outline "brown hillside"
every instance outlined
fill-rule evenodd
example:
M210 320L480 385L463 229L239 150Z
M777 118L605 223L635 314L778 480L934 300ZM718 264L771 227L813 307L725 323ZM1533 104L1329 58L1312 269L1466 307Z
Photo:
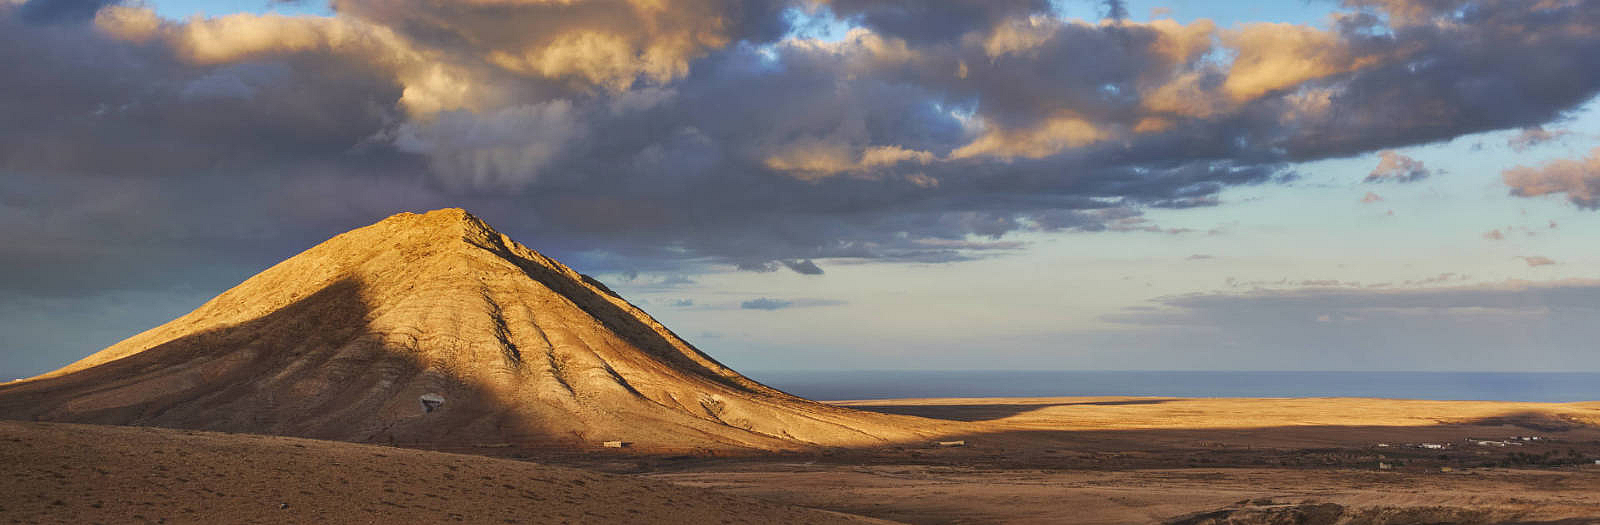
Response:
M802 508L653 481L510 460L387 447L281 437L163 429L11 422L0 421L0 461L7 473L0 480L0 520L9 523L267 523L503 524L508 523L706 524L831 523L887 523L879 520Z
M133 337L57 371L29 380L0 386L0 418L158 426L313 437L355 441L436 444L514 443L521 445L593 446L605 440L627 440L643 450L710 448L784 449L817 445L856 446L920 438L905 422L926 420L862 412L810 402L761 385L717 363L598 282L517 243L461 209L444 209L420 215L404 213L338 236L266 270L180 318ZM446 400L440 409L425 414L418 401L424 394L437 394Z

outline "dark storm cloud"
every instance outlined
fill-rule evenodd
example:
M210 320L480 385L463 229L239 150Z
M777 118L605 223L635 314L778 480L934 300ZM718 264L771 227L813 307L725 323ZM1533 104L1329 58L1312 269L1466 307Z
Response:
M65 295L118 280L109 261L129 261L126 281L154 287L181 281L161 269L221 253L232 263L207 282L227 281L335 232L399 211L460 204L537 248L593 271L688 271L713 265L816 274L824 257L948 263L1018 248L1000 238L1019 231L1185 232L1144 217L1146 209L1221 206L1225 188L1287 180L1296 161L1371 152L1480 131L1542 125L1592 97L1600 86L1600 12L1581 2L1354 0L1333 29L1261 23L1222 30L1209 23L1066 21L1052 15L1048 2L1029 0L934 2L876 0L784 1L693 0L662 9L653 2L457 2L339 0L333 17L234 16L175 22L138 7L58 2L0 5L0 146L0 168L13 183L0 189L0 227L29 234L27 247L5 247L3 288ZM782 39L799 11L857 25L841 42ZM1588 195L1565 178L1529 176L1519 191ZM71 11L79 5L78 24L30 24L29 10ZM71 272L106 277L74 285Z
M1479 131L1533 126L1548 122L1594 96L1600 88L1600 12L1588 1L1552 2L1535 5L1515 0L1455 1L1394 0L1349 1L1345 2L1375 7L1390 19L1386 32L1376 19L1348 15L1339 26L1345 43L1355 49L1390 57L1380 63L1309 84L1333 89L1324 118L1313 119L1289 136L1282 146L1294 158L1310 158L1441 140Z
M786 260L782 262L786 267L795 272L804 275L821 275L825 272L810 259L803 260Z
M243 63L201 67L184 62L167 46L130 44L84 26L29 26L12 17L0 17L0 63L6 68L0 82L0 119L15 125L0 127L0 168L19 172L174 176L204 172L256 172L269 167L292 168L315 163L356 165L383 159L366 158L358 146L397 118L400 87L374 66L342 56L299 53L278 54Z
M1003 21L1048 12L1050 8L1048 0L824 0L824 4L830 7L835 14L881 33L916 43L926 43L955 40L972 31L985 30Z
M308 174L291 177L262 176L120 177L105 175L39 175L16 173L0 176L0 247L0 289L43 297L81 297L114 291L202 290L209 296L333 235L360 224L374 222L399 208L421 210L445 206L454 201L437 199L425 187L398 177L353 177L348 173L326 178Z
M77 23L85 22L92 19L101 8L119 3L119 0L29 0L19 7L17 15L24 22L36 24Z
M742 262L735 265L738 271L754 272L759 273L769 273L777 271L779 265L775 262Z
M88 24L24 24L23 8L0 8L0 94L0 153L0 228L8 242L0 247L0 290L50 297L84 296L115 290L191 288L215 292L357 221L370 220L424 201L395 192L411 185L404 174L422 175L405 153L365 146L367 139L398 119L399 88L385 71L347 56L307 53L276 53L243 62L203 66L182 59L180 51L154 40L128 43ZM339 185L338 198L322 189ZM382 200L378 214L368 207Z

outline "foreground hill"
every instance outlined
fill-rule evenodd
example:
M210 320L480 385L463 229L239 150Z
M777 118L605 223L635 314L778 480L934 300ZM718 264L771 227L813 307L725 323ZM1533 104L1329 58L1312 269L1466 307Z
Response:
M0 386L0 418L171 427L361 441L443 446L484 443L586 447L613 440L631 442L640 450L763 449L872 445L920 438L914 418L862 412L810 402L761 385L716 362L596 281L519 244L463 210L449 209L420 214L403 213L336 237L268 269L187 314L42 377Z
M0 519L14 523L735 523L872 523L876 520L773 503L660 482L501 459L305 439L150 428L113 427L0 421L0 461L7 473L0 480Z

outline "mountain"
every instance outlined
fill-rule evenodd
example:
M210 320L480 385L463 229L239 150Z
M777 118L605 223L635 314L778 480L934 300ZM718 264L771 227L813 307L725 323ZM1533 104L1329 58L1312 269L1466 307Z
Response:
M458 446L507 443L522 446L592 447L606 441L624 441L641 450L730 449L789 449L816 446L867 446L922 438L919 419L861 412L801 399L757 383L711 359L599 282L515 242L462 209L445 209L422 214L403 213L333 238L264 271L179 318L121 342L56 371L24 381L0 385L0 418L170 427L389 443Z

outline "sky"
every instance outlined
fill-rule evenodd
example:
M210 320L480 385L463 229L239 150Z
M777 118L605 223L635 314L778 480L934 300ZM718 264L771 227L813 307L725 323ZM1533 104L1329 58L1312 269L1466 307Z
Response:
M743 370L947 369L1600 371L1595 323L1600 306L1600 60L1600 3L1593 0L1313 0L1284 2L1025 0L594 0L338 0L334 1L0 0L0 179L0 377L23 377L54 369L184 313L248 277L329 237L399 212L462 206L522 243L597 277L724 364Z

